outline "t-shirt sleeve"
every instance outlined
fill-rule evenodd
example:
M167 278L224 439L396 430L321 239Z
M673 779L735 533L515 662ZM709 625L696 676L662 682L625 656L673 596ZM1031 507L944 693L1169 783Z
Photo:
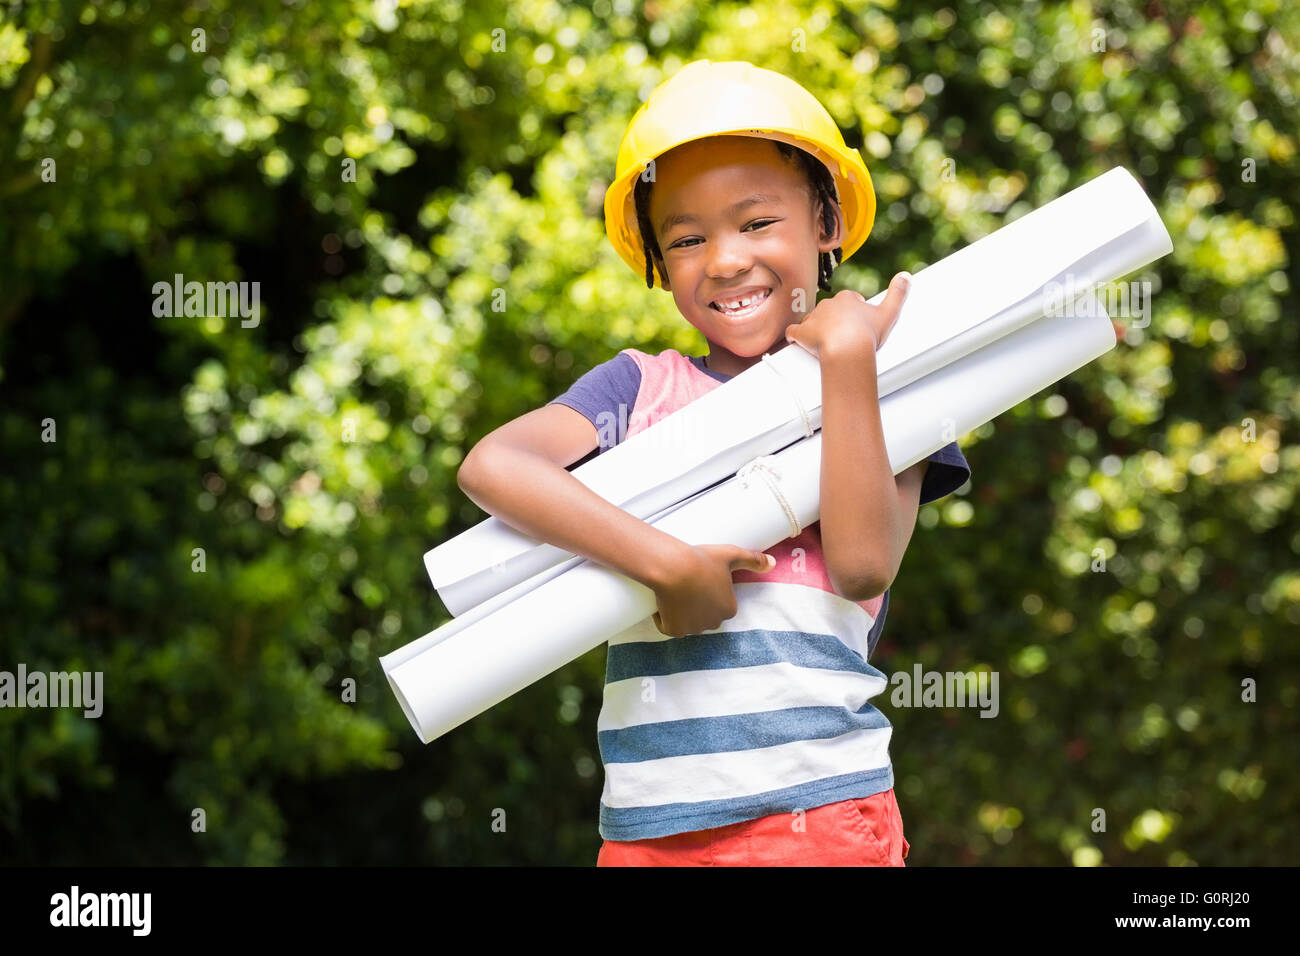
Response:
M591 422L600 435L599 451L603 452L621 440L639 391L641 379L640 369L635 360L625 352L620 352L612 358L597 365L578 378L571 387L546 404L563 404L579 412Z
M946 496L959 488L970 478L971 470L955 440L924 459L930 463L923 478L919 503L923 505Z
M889 606L890 598L890 589L885 590L882 602L872 626L868 634L868 660L873 654L883 629Z

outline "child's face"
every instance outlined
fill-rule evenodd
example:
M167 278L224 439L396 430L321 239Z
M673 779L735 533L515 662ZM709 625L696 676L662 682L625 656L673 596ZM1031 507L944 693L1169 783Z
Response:
M841 245L842 221L837 209L835 234L823 236L813 188L796 163L780 154L772 141L753 137L723 136L688 142L656 159L649 215L667 268L663 286L671 292L682 315L703 333L713 346L741 361L720 363L742 371L758 356L785 346L784 329L803 320L816 304L819 254ZM736 315L726 315L710 304L741 291L762 294L766 290L766 299ZM751 204L737 205L757 194L765 198ZM720 368L711 352L710 365Z

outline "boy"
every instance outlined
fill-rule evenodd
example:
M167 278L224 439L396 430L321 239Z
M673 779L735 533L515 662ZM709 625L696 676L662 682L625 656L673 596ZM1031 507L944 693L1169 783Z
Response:
M476 504L527 534L618 571L654 590L659 608L651 618L611 638L598 736L606 777L601 803L599 865L902 865L907 852L888 753L891 725L868 700L886 689L886 676L866 662L884 625L889 586L899 570L920 505L961 487L971 472L955 442L894 477L886 455L879 411L875 354L898 316L908 276L897 276L879 307L848 290L814 305L843 249L852 254L869 232L875 202L865 166L815 99L790 79L748 64L696 61L659 87L634 117L620 149L619 173L606 199L607 232L625 260L672 294L679 310L709 341L704 358L625 349L547 405L500 427L471 450L457 475L461 488ZM599 498L565 469L601 447L601 428L626 405L630 436L791 342L818 357L823 377L821 519L763 554L726 543L690 546Z

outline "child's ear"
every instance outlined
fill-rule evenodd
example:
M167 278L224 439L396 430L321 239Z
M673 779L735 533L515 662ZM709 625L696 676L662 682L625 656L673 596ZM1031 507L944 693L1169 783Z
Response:
M834 228L831 234L827 236L820 213L818 216L819 232L818 248L822 252L830 252L842 245L844 232L844 224L842 211L838 203L832 203L831 208L834 215Z

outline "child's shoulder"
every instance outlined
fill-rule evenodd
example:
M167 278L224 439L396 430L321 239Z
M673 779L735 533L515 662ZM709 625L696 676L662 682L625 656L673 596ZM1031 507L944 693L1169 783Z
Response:
M671 393L677 396L677 401L683 403L697 397L701 390L707 391L713 383L708 375L701 371L695 360L673 348L666 348L656 353L652 353L630 346L620 351L613 361L629 362L635 369L641 391L648 391L654 394Z
M655 353L648 352L634 347L626 347L617 354L629 356L643 372L647 367L656 366L664 367L675 366L679 367L690 364L690 359L675 349L667 348Z
M686 368L691 365L691 359L674 349L669 348L656 353L649 352L633 347L628 347L620 350L613 356L593 366L585 373L579 377L579 381L586 380L624 379L629 376L638 377L649 371Z

